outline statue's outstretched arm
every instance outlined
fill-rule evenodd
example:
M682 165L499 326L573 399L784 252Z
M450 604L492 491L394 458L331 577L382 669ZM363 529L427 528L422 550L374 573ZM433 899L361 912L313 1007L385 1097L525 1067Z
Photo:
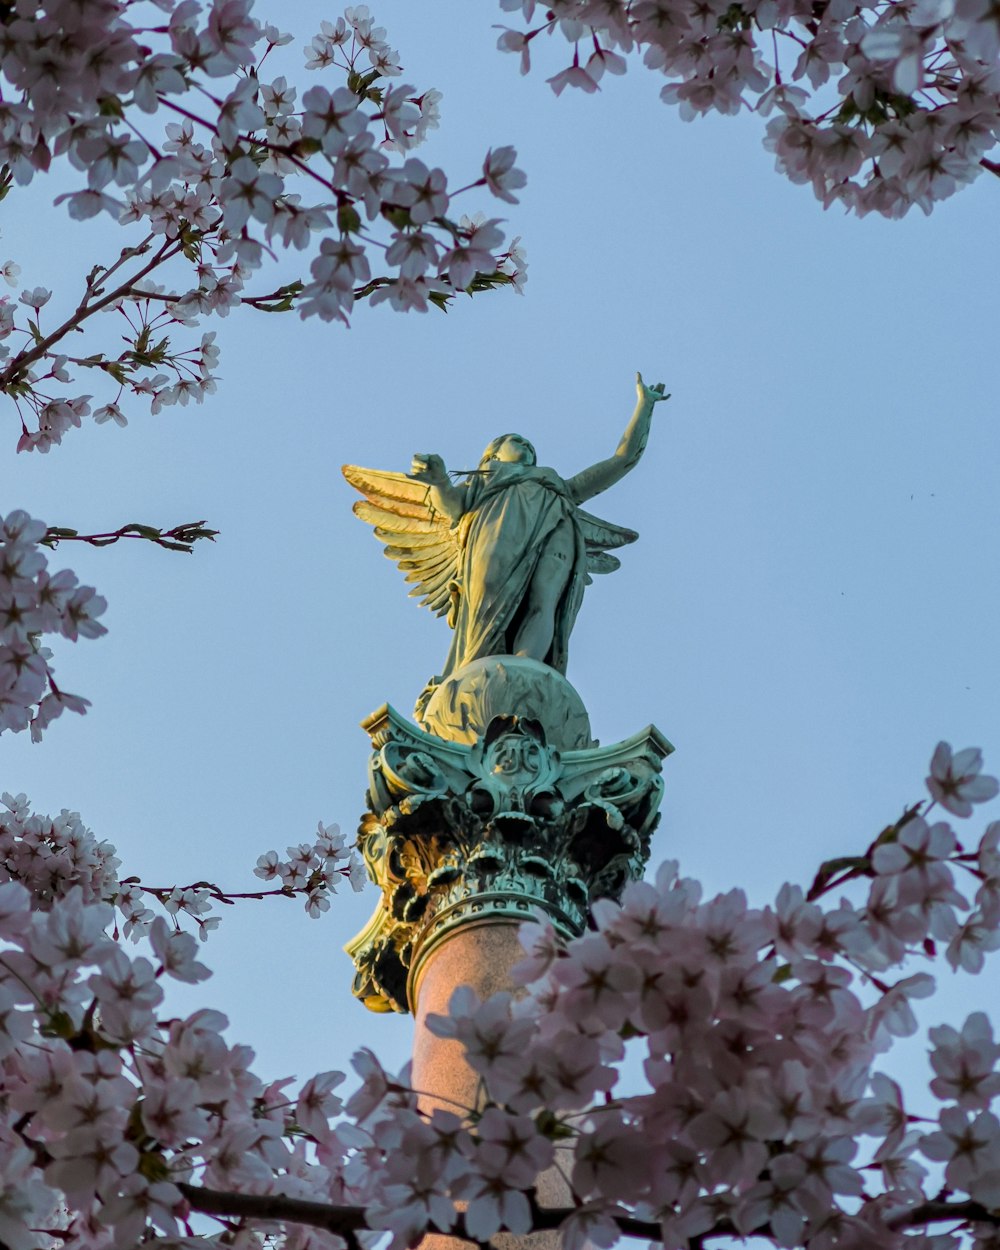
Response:
M670 398L661 383L651 387L643 382L641 374L637 373L636 380L638 398L635 410L613 456L597 463L570 478L567 483L572 498L579 504L603 492L622 478L637 464L646 446L654 404Z
M428 488L430 503L434 510L446 516L454 526L466 510L463 490L450 482L442 457L434 454L414 454L412 462L410 477L425 484Z

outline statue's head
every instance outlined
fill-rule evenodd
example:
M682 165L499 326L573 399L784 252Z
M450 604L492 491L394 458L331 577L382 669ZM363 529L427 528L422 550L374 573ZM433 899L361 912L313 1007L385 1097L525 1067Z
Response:
M486 447L479 463L480 470L489 467L491 462L522 463L532 465L537 463L536 453L533 445L524 437L514 432L495 437Z

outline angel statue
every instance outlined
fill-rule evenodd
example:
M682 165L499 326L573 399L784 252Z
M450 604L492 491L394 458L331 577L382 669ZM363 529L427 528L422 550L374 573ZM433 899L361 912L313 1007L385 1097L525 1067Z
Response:
M646 446L654 405L669 398L662 384L648 387L637 373L637 406L614 454L565 480L552 468L538 466L534 446L519 434L501 434L488 444L476 469L462 472L460 481L452 482L440 455L415 454L410 474L343 466L344 476L365 498L354 505L355 514L375 527L375 534L414 586L410 594L447 619L454 634L442 676L433 680L425 693L473 661L496 655L528 657L565 674L569 638L590 574L612 572L621 564L609 551L635 541L638 533L590 515L580 505L614 485L637 464Z

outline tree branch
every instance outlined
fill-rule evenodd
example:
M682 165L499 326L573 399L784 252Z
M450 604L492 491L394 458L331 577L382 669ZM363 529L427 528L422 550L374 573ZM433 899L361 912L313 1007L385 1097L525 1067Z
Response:
M978 1202L970 1199L962 1201L931 1200L911 1209L899 1217L888 1221L889 1227L895 1229L920 1226L931 1223L946 1222L971 1222L988 1224L1000 1228L1000 1212L990 1210Z
M315 1227L344 1237L352 1247L357 1247L356 1233L367 1228L365 1213L361 1207L344 1207L292 1198L277 1194L257 1195L226 1192L180 1182L176 1185L193 1210L206 1214L220 1216L231 1216L275 1222L284 1221Z
M193 1209L206 1214L302 1224L347 1237L369 1228L364 1208L355 1206L338 1206L292 1198L277 1194L259 1195L225 1192L178 1182L177 1187ZM623 1212L619 1213L609 1212L624 1236L656 1241L661 1240L660 1222L640 1220ZM533 1231L555 1230L578 1210L574 1207L550 1208L533 1204ZM463 1213L458 1212L456 1226L447 1233L478 1245L477 1239L466 1233ZM700 1242L709 1237L732 1235L736 1229L727 1221L722 1221L717 1227L700 1235Z
M221 1191L180 1182L176 1186L194 1210L211 1215L300 1224L325 1230L345 1238L353 1250L357 1245L356 1233L369 1228L363 1207L335 1205L287 1197L279 1194L254 1195ZM931 1200L913 1208L888 1222L889 1229L914 1228L933 1223L982 1223L1000 1227L1000 1212L993 1212L974 1200L950 1201ZM607 1213L616 1223L623 1236L657 1242L662 1237L659 1221L643 1220L612 1210ZM533 1231L555 1230L577 1211L575 1207L542 1208L533 1203ZM708 1239L733 1235L737 1231L728 1220L722 1220L716 1226L692 1239L692 1245L700 1249ZM459 1211L455 1227L448 1234L478 1244L466 1231L463 1214ZM758 1229L758 1235L769 1235Z
M132 293L132 288L159 265L179 254L183 245L175 240L168 240L148 263L113 291L91 304L90 300L95 291L93 284L88 279L87 291L77 309L64 323L49 334L43 337L31 348L14 355L0 374L0 391L4 390L14 382L18 381L28 367L44 356L53 345L93 314L106 308ZM107 273L117 267L119 260Z
M122 526L118 530L96 534L82 535L74 529L62 527L50 527L40 542L50 548L55 549L61 541L80 541L96 547L111 545L123 539L134 538L149 541L167 549L191 552L195 542L200 539L214 540L219 532L205 527L204 520L179 525L167 530L160 530L155 527L134 523Z

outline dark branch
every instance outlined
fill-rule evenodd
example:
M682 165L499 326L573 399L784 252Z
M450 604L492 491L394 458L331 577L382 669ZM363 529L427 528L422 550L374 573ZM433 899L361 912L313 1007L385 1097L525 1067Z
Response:
M294 1223L322 1229L345 1238L353 1250L357 1247L356 1233L368 1229L364 1208L354 1206L340 1206L292 1198L277 1194L259 1195L226 1192L178 1182L178 1188L194 1210L207 1214L265 1221ZM918 1227L934 1223L982 1223L1000 1227L1000 1212L993 1212L976 1201L946 1201L932 1200L913 1208L888 1223L891 1229ZM661 1225L656 1221L643 1220L612 1210L607 1213L617 1223L622 1235L654 1242L661 1240ZM576 1207L548 1208L533 1204L533 1232L557 1229L565 1220L576 1213ZM700 1250L707 1240L735 1234L735 1229L728 1220L722 1220L716 1226L692 1239L692 1246ZM463 1214L458 1213L456 1225L448 1234L475 1243L476 1239L466 1233ZM767 1235L762 1229L756 1235Z
M358 1246L356 1233L367 1228L364 1210L358 1207L343 1207L291 1198L280 1195L258 1195L231 1193L180 1182L177 1187L193 1209L202 1213L222 1217L229 1216L274 1222L292 1222L322 1229L343 1237L353 1249Z
M888 1222L891 1228L918 1227L929 1223L950 1222L982 1223L1000 1227L1000 1211L991 1211L978 1202L969 1199L962 1201L931 1200L911 1209L903 1215Z
M82 535L75 529L60 527L50 527L40 542L53 549L61 542L78 541L97 547L112 545L123 539L139 539L151 542L166 549L177 550L190 553L194 543L201 539L213 541L219 532L205 527L204 520L179 525L167 530L136 523L125 525L114 531L95 534Z

